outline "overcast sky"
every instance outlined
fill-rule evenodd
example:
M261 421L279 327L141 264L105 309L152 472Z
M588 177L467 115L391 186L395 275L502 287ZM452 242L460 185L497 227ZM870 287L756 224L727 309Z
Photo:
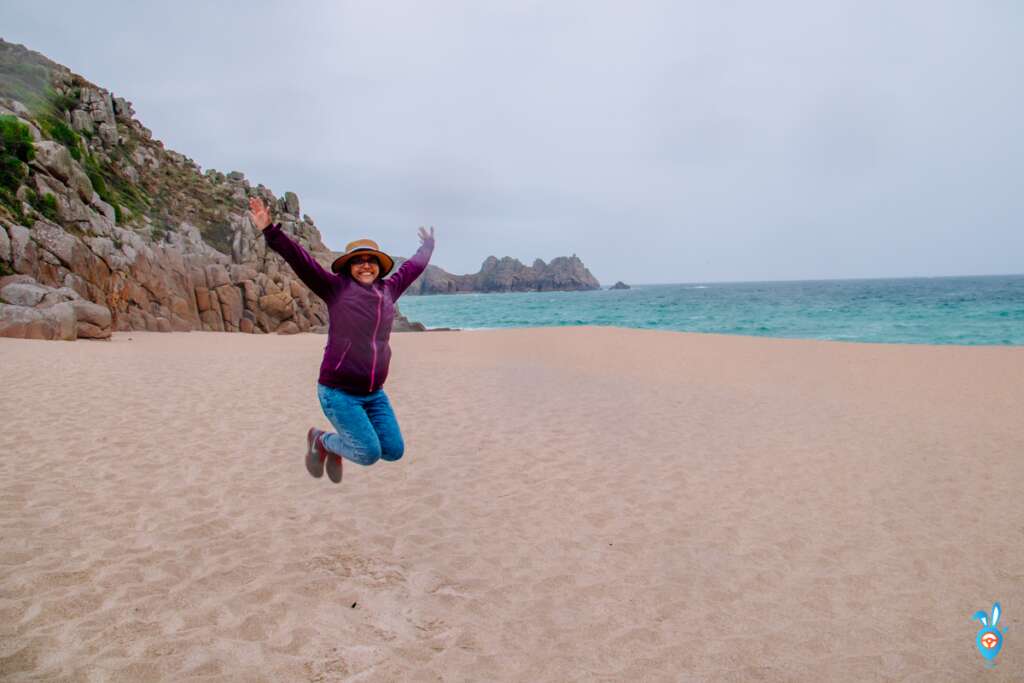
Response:
M433 263L455 273L476 272L487 255L514 256L525 262L576 253L603 284L943 275L1024 273L1024 4L1012 1L684 2L160 2L40 3L34 0L5 0L0 6L0 37L32 48L135 104L136 115L165 145L194 159L204 169L239 170L278 194L294 190L333 250L366 235L399 256L415 250L417 225L436 225L438 243Z

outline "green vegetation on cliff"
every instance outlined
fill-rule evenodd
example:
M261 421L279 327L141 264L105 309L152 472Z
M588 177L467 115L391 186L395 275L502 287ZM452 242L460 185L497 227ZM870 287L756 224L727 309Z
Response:
M56 197L52 194L46 193L40 196L33 190L27 188L26 195L28 203L37 211L46 218L52 222L57 222L59 217Z
M238 197L236 188L214 177L204 176L191 160L163 148L140 123L131 117L130 105L122 101L120 114L114 110L112 95L40 54L0 39L0 106L15 107L16 116L6 116L5 130L15 130L31 145L32 135L60 143L83 170L99 198L112 207L116 224L159 240L186 221L197 228L204 241L223 253L230 253L232 233L229 215L246 211L245 202ZM6 145L0 158L0 214L8 213L17 223L32 223L23 213L23 205L16 195L22 183L35 190L27 160L17 158ZM27 204L46 217L54 215L50 200L36 196ZM17 120L19 116L37 129L36 133ZM22 199L30 197L23 190Z
M15 194L18 188L28 175L28 164L34 157L35 152L29 128L13 116L0 116L0 202L13 211L16 216L21 216L21 205Z
M44 116L39 119L42 131L47 137L64 145L69 151L72 157L77 161L81 161L82 157L82 151L78 134L73 131L66 123L52 116Z
M2 50L0 54L0 96L12 98L22 102L31 109L41 113L51 105L46 96L48 90L52 91L49 80L49 68L40 60L13 50Z

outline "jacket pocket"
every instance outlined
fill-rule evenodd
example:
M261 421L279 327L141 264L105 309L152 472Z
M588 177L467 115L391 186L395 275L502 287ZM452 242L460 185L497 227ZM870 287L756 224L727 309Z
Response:
M339 357L334 365L334 372L340 372L343 363L352 345L352 340L347 338L344 342L342 350Z

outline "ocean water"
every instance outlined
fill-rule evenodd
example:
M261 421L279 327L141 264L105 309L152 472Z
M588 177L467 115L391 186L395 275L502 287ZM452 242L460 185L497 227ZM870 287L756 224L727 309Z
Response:
M403 314L430 327L452 327L464 329L554 326L595 325L777 337L872 342L973 345L1024 345L1024 275L1001 276L688 284L638 285L631 289L572 292L404 296L398 303Z

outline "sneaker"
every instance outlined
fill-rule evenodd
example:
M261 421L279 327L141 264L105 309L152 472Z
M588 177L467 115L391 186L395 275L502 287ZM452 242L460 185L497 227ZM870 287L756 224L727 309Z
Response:
M308 471L313 478L318 478L323 477L327 452L322 446L321 438L324 432L315 428L311 428L307 435L307 452L305 458L305 464Z
M332 453L323 446L323 436L318 436L318 442L322 450L326 455L326 471L329 479L334 483L340 483L342 479L342 460L341 456Z

